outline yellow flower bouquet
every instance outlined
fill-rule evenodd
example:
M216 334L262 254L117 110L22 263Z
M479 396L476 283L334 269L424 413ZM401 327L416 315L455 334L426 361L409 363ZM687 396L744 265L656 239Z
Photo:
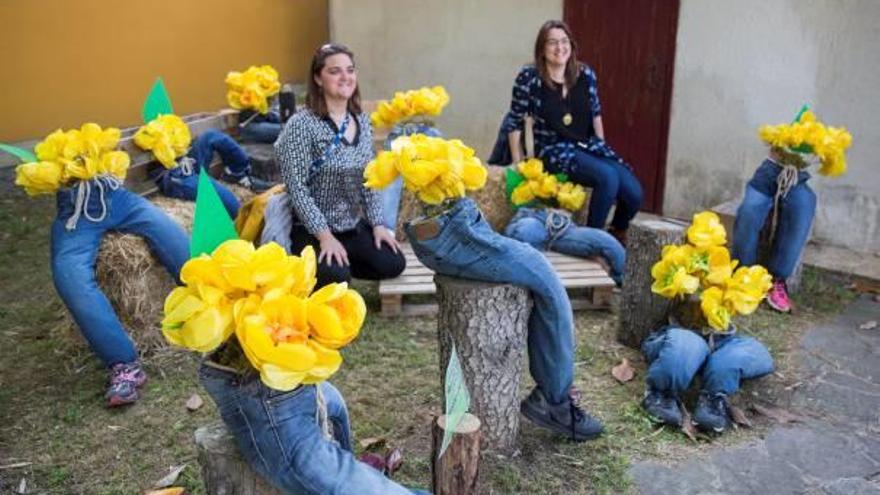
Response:
M380 152L375 159L368 164L364 173L366 187L382 190L402 175L405 187L427 205L441 205L465 196L466 192L480 189L485 185L487 178L487 170L476 156L474 150L456 139L450 140L417 134L410 136L402 136L393 142L390 150Z
M804 168L807 164L795 154L813 154L818 158L821 164L818 170L820 174L833 177L846 173L846 164L845 151L852 145L852 136L845 128L828 126L819 121L814 113L804 106L793 122L789 124L769 125L760 126L759 135L786 164L791 164L800 168Z
M227 87L227 101L232 108L240 110L244 109L256 111L261 114L267 114L269 107L268 99L280 91L279 73L270 65L251 66L243 72L233 71L228 73L225 80Z
M371 115L371 121L374 127L381 128L390 128L396 125L414 121L420 118L434 117L440 114L449 101L449 96L443 86L435 86L431 88L425 87L415 90L411 90L404 92L396 92L393 99L379 101L376 109ZM426 125L433 126L430 122L423 121Z
M162 331L167 340L173 344L201 352L212 352L233 335L250 365L259 372L262 381L266 386L283 391L291 390L302 384L314 384L325 380L338 370L343 360L339 350L358 336L366 315L366 307L360 295L343 283L330 284L314 292L317 265L314 250L309 246L298 256L289 256L279 244L271 243L255 248L250 242L236 239L223 242L209 255L205 254L188 261L181 270L181 279L184 285L173 290L166 298Z
M543 162L536 158L531 158L506 170L506 186L507 194L514 207L526 206L537 202L552 207L557 207L573 212L581 209L587 197L585 189L581 185L570 182L565 174L550 174L544 171Z
M142 149L152 151L158 161L167 169L171 169L177 166L177 159L186 153L191 143L191 134L187 125L179 116L172 114L158 116L140 128L135 134L133 140Z
M103 176L111 176L119 180L125 179L130 161L129 155L123 151L115 150L120 138L120 131L116 128L103 129L95 123L85 123L80 128L66 131L59 129L49 135L34 148L37 160L19 165L16 169L16 184L24 188L28 195L33 196L52 193L74 181L84 181Z
M731 259L726 245L726 232L717 215L713 212L705 211L695 215L687 231L687 243L682 245L665 245L662 251L661 259L652 266L651 272L653 279L652 292L666 298L681 300L698 295L703 318L714 331L725 331L729 328L731 319L737 315L746 315L754 312L772 285L772 277L763 266L737 267L739 261Z

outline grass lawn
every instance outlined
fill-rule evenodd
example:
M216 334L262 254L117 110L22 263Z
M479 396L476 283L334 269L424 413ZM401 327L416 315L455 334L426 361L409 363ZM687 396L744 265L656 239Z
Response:
M71 494L139 494L177 465L188 464L177 482L194 494L203 493L192 439L195 428L216 420L216 411L196 381L197 356L170 348L144 358L150 379L141 402L125 410L108 410L103 407L105 372L82 344L69 333L62 317L64 310L53 289L48 264L48 227L54 215L54 198L28 199L12 185L10 169L0 171L0 280L0 460L0 493L13 493L25 479L28 493ZM599 441L575 445L523 422L520 455L506 459L487 451L481 473L485 493L629 493L632 489L625 473L631 460L645 458L675 461L716 445L736 444L760 434L770 424L763 418L754 416L755 428L693 443L681 433L653 426L637 405L642 396L645 364L637 352L615 343L616 316L610 312L579 312L576 316L576 384L584 394L586 407L604 420L607 432ZM430 476L430 420L441 409L435 318L387 319L378 316L378 297L374 286L358 284L371 309L360 338L344 351L345 365L332 381L345 395L351 411L355 440L376 436L404 449L405 463L397 478L405 484L427 487ZM844 288L844 282L807 270L804 289L796 299L800 311L791 318L762 309L738 325L769 345L780 369L774 375L746 386L737 399L742 407L755 400L785 405L787 394L797 382L794 345L802 331L839 311L852 297ZM626 356L636 369L636 379L621 386L610 376L610 368ZM207 405L189 413L184 404L193 393L201 393ZM522 394L533 385L527 377Z

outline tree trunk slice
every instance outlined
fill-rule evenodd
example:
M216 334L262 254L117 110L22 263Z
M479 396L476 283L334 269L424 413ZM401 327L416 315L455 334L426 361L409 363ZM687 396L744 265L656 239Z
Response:
M438 334L440 357L441 393L445 384L445 377L451 346L454 341L462 368L465 382L471 395L471 410L482 422L487 447L507 454L516 452L520 421L518 396L522 372L522 354L526 346L527 324L532 307L532 302L527 289L511 285L486 283L438 275L434 277L439 305Z
M477 417L471 414L465 414L457 427L447 448L442 457L438 457L446 429L446 415L437 416L432 424L432 455L431 460L433 491L434 495L472 495L478 493L481 431L481 422Z
M684 242L686 224L672 220L660 219L633 220L628 231L627 253L624 280L621 296L620 315L617 336L618 341L630 347L639 348L643 339L667 321L667 314L673 301L650 292L653 281L650 268L660 259L663 246L667 244L680 244Z
M195 439L198 455L198 461L202 468L202 475L205 487L206 493L213 495L281 495L282 493L254 471L241 455L233 437L222 422L197 429L195 433Z

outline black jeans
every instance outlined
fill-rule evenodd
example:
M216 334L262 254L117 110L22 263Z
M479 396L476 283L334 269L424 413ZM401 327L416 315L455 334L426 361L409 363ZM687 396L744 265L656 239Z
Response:
M406 261L402 252L394 253L384 242L378 251L375 247L375 243L372 228L362 219L353 230L333 233L346 250L350 266L344 266L325 260L318 264L317 275L317 288L336 282L348 282L352 277L361 279L378 280L393 278L401 274L405 268ZM320 244L316 237L312 235L301 225L294 225L291 231L292 253L297 254L307 245L313 246L318 255L320 252Z

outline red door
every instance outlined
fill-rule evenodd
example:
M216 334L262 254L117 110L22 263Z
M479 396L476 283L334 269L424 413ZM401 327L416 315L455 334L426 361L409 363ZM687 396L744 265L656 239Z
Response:
M597 73L605 136L610 145L634 168L645 192L644 210L660 213L662 209L670 106L672 91L676 33L679 8L679 0L564 0L564 19L572 29L579 48L579 59L593 68Z

